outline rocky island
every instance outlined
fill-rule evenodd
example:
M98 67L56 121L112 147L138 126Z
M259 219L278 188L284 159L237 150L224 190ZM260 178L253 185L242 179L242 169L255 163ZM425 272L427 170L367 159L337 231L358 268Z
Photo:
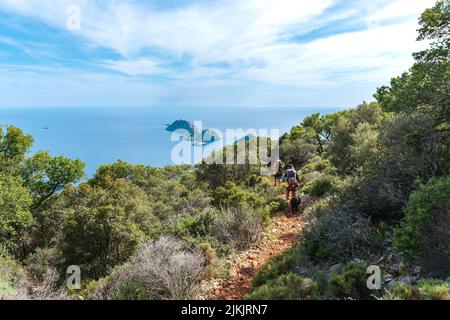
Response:
M186 140L190 140L196 143L208 144L220 140L220 137L217 132L211 129L207 129L203 130L197 127L191 122L184 120L177 120L171 124L167 126L166 130L170 132L174 132L178 130L185 130L188 134L185 136Z

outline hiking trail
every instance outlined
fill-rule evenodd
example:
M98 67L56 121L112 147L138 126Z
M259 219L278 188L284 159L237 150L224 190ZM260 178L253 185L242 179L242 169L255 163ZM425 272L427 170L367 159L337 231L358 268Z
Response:
M262 240L253 247L233 257L230 263L230 276L226 279L216 279L210 292L205 298L209 300L242 300L246 294L250 292L253 277L255 276L260 267L267 263L269 259L282 253L292 247L299 237L301 231L305 225L303 221L302 211L313 202L311 199L304 199L301 206L300 213L292 216L289 212L279 212L272 217L270 225L265 232Z

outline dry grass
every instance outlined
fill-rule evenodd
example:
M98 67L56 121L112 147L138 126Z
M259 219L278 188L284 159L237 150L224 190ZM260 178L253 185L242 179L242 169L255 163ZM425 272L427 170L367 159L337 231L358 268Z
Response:
M223 208L218 215L214 224L214 232L217 238L224 242L229 244L233 247L240 250L245 249L249 247L261 238L264 228L263 224L257 212L249 208Z
M206 264L204 257L200 252L189 250L183 242L171 237L162 237L157 241L144 243L129 263L117 269L112 273L111 280L107 283L100 286L90 298L95 299L117 299L166 300L182 300L194 298L198 292L202 278L205 272Z

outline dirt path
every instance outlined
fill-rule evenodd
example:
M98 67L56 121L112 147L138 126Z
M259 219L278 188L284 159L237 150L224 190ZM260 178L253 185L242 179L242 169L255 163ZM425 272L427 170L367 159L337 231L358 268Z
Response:
M293 246L294 242L298 239L300 231L303 227L302 218L300 215L293 216L283 212L275 215L272 219L271 224L267 230L263 240L256 246L240 254L233 259L231 263L231 270L229 278L216 283L209 299L216 300L241 300L250 291L252 280L259 268L266 263L272 257L279 255Z

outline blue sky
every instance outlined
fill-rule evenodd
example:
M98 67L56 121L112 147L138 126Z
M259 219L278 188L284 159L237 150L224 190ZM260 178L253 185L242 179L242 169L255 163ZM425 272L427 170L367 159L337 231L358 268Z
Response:
M412 63L411 53L421 49L427 44L416 42L417 20L423 10L433 5L435 0L147 0L56 0L52 1L32 0L0 0L0 107L31 106L63 107L68 106L338 106L352 107L364 100L370 100L376 88L389 82L390 78L407 70ZM68 9L75 6L80 9L80 29L68 28L68 23L78 16Z

